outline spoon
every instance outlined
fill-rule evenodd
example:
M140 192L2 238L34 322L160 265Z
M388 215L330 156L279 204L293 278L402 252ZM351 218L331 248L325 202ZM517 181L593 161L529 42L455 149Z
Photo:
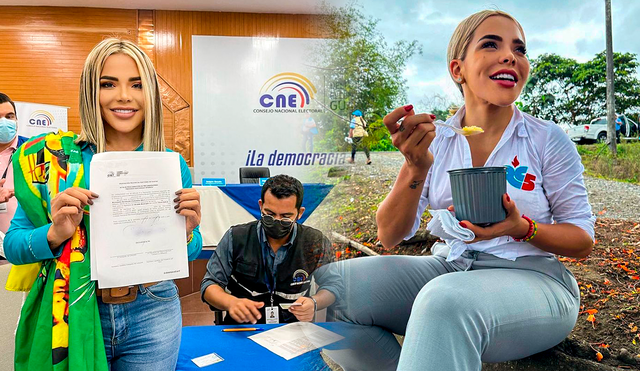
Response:
M437 120L432 123L435 125L452 129L455 133L465 136L471 136L484 133L482 128L475 126L469 126L462 128L458 128L451 125L447 124L441 120ZM403 122L403 118L397 122L400 124Z
M458 128L448 124L440 120L436 120L433 124L438 126L450 128L451 129L458 134L465 136L471 136L483 133L484 132L482 128L475 126L467 126L462 128Z

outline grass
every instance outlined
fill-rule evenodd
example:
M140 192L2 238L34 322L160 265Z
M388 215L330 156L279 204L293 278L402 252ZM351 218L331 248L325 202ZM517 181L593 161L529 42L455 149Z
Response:
M618 153L616 158L613 157L609 149L605 143L589 145L578 145L577 148L582 160L587 175L606 179L622 181L632 183L640 184L640 141L618 143L617 149Z

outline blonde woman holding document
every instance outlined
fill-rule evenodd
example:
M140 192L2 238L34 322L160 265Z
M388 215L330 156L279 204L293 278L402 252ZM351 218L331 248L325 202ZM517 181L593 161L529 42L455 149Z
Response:
M16 339L15 370L175 370L181 335L181 312L177 289L172 280L120 288L99 290L90 279L89 244L89 210L97 195L89 191L89 166L94 154L109 151L165 151L162 123L162 107L156 73L151 61L134 43L125 40L107 39L98 44L88 56L81 76L80 97L81 134L66 133L46 134L32 139L14 156L15 172L19 175L20 187L16 187L16 196L20 205L5 239L5 248L8 260L15 264L42 262L42 267L26 302ZM202 241L198 226L200 222L200 204L198 192L192 189L192 182L186 162L180 157L183 189L176 191L176 212L186 217L187 251L190 260L194 260L202 249Z

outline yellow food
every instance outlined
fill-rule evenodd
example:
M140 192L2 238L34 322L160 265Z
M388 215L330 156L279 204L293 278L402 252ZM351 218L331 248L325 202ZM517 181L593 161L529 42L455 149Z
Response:
M464 135L472 135L478 133L482 133L484 132L482 128L475 126L467 126L462 128Z

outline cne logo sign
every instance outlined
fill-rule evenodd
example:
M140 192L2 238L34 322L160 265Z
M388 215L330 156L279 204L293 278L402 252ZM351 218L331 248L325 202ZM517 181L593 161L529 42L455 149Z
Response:
M317 92L316 88L310 80L301 74L290 72L286 72L275 75L265 82L260 91L260 96L259 100L260 104L263 108L303 108L311 102Z
M47 111L42 110L38 110L31 113L28 122L29 126L40 127L49 127L53 125L54 119L52 114Z

